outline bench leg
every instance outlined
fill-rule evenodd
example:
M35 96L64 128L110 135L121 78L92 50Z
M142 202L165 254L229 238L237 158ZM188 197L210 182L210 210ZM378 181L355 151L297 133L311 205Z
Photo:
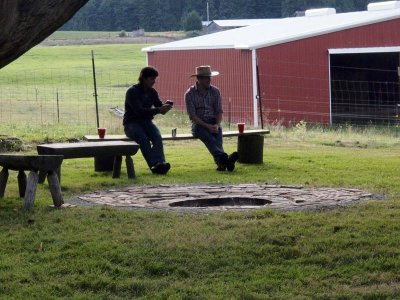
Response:
M135 178L135 173L134 164L132 159L131 156L127 155L125 161L126 159L126 166L127 170L128 178L131 178L129 179Z
M25 194L27 183L27 177L24 171L25 170L19 170L18 175L18 182L19 192L20 198L22 198L26 195Z
M47 175L46 172L42 171L39 171L39 183L42 184L45 182L46 176Z
M28 176L27 181L26 192L25 190L24 205L25 209L29 209L33 206L35 198L37 186L39 178L39 176L37 172L33 171L31 171Z
M264 135L259 135L253 134L255 135L248 135L238 136L238 145L237 150L239 157L238 162L243 163L249 163L262 164L263 162Z
M121 169L122 160L122 156L116 156L114 157L113 172L113 178L118 178L120 177Z
M47 176L49 185L49 188L52 196L53 202L55 207L61 207L64 202L62 197L61 190L57 174L54 170L53 172L49 172Z
M4 194L9 175L8 170L7 168L3 168L1 172L0 173L0 198L4 197Z

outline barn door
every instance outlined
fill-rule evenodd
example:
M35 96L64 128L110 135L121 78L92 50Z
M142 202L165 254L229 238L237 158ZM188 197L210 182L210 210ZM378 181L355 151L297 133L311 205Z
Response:
M345 53L330 55L332 123L336 124L341 123L364 124L396 124L400 121L398 117L400 113L400 80L399 76L400 68L400 52L377 52Z

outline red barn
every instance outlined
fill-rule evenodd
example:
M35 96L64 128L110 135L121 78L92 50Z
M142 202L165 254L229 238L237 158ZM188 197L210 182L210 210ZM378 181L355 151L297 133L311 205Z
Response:
M395 122L400 106L399 89L400 23L400 0L369 4L367 11L337 14L333 8L308 10L303 17L264 20L259 24L145 48L149 64L157 67L160 72L156 87L162 98L174 99L178 108L185 110L183 96L187 88L195 82L190 76L198 65L211 65L212 69L220 72L219 76L213 78L213 83L220 88L223 97L224 119L233 122L245 122L259 128L261 119L264 124L279 123L287 125L301 121L329 124L343 122Z

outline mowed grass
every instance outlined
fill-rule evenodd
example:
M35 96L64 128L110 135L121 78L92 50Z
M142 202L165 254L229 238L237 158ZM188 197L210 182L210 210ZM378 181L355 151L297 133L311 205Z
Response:
M37 131L46 126L53 127L60 126L70 128L73 132L82 129L88 133L94 133L97 128L91 51L93 50L95 62L100 126L109 128L109 132L116 131L121 132L120 120L108 112L110 107L124 107L125 92L130 85L137 82L139 72L145 65L145 53L140 50L148 44L119 44L112 45L55 46L57 47L37 46L16 61L0 70L0 105L0 124L9 128L17 124L23 123Z
M86 192L129 185L193 183L233 183L256 182L260 183L359 188L378 194L385 193L389 200L370 200L355 206L320 212L279 212L266 209L250 212L203 213L199 214L121 209L96 206L77 207L59 210L50 209L51 198L46 184L39 187L35 208L30 212L23 211L21 200L17 198L16 172L12 175L4 198L0 203L0 293L6 297L19 298L128 299L137 297L144 299L311 299L394 299L400 295L398 270L400 253L398 232L400 228L399 179L398 171L400 148L395 146L387 148L362 148L325 146L307 142L288 142L274 137L266 139L263 165L238 164L235 172L222 174L214 170L214 165L204 146L197 141L166 143L166 156L173 166L168 176L154 176L148 170L140 153L135 156L136 180L127 180L124 167L120 180L111 179L111 173L94 173L92 159L68 160L63 163L62 186L65 199ZM228 152L235 150L235 139L227 139L225 147Z
M121 31L56 31L46 39L52 40L56 40L65 39L67 40L72 39L91 39L108 38L117 37L120 32Z
M124 166L120 179L112 179L110 172L94 173L92 159L64 160L62 168L61 185L66 202L81 194L93 191L135 185L216 183L257 183L302 185L306 187L337 187L358 188L384 197L388 200L369 200L357 205L326 211L282 212L265 209L249 212L185 213L115 208L103 206L81 206L65 209L48 208L52 203L47 184L39 185L34 208L30 211L23 210L22 200L18 198L17 172L11 171L5 195L0 201L0 299L276 299L400 299L400 239L398 233L400 229L400 147L397 128L356 128L349 126L336 128L312 127L302 123L291 129L271 127L271 134L265 138L264 163L257 165L238 164L234 173L217 173L211 157L200 141L165 142L165 153L173 169L165 176L154 176L148 169L140 152L134 158L137 178L128 180ZM1 126L1 133L11 133L22 138L29 153L35 153L35 144L51 139L62 140L79 137L86 132L76 124L32 126L17 118L11 125ZM174 111L155 120L164 133L178 123L180 131L190 130L185 114ZM236 149L236 138L225 139L225 150L230 153ZM113 51L120 46L114 45L108 49L110 57L118 57ZM60 47L71 55L76 55L72 48ZM37 51L49 51L58 49L44 47ZM126 57L125 63L113 62L122 66L130 60ZM37 59L47 61L47 54ZM111 68L106 58L103 63ZM47 63L58 66L54 60ZM24 66L16 66L23 72ZM37 62L33 59L27 66Z

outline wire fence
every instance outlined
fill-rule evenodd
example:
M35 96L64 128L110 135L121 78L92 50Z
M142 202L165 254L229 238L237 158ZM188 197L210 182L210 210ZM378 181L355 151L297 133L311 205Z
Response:
M0 71L0 124L24 126L28 124L41 126L56 125L80 126L88 133L95 133L97 126L92 71L90 67L77 70L41 69L4 75ZM379 82L348 80L331 80L331 108L332 120L334 124L342 123L371 124L383 124L398 125L400 109L400 86L398 82ZM121 118L110 112L110 108L115 107L123 108L126 89L133 83L131 72L119 73L117 77L113 72L99 71L97 75L97 85L100 126L107 127L108 132L123 132ZM225 99L225 120L230 120L230 116L240 111L244 115L251 117L253 113L253 107L242 104L249 100L239 98ZM277 113L306 116L314 114L319 110L305 111L301 106L295 105L291 107L286 105L285 110ZM176 112L185 111L184 104L180 103L175 108ZM268 111L268 101L263 102L264 112ZM175 116L177 118L185 118L181 122L188 122L187 117ZM183 97L184 91L178 91ZM285 98L276 100L284 102ZM263 119L268 119L267 114ZM299 94L303 93L300 88Z
M362 124L370 123L381 124L393 124L397 125L399 121L400 97L400 86L398 82L359 81L341 80L332 81L332 117L333 123L341 123L346 122Z
M92 70L88 69L56 71L52 69L48 70L39 70L13 74L4 77L0 71L0 125L57 125L82 126L87 128L88 132L96 131L97 125ZM126 89L130 84L128 79L116 82L111 72L97 72L98 82L98 98L100 126L109 128L111 130L121 130L121 120L117 118L108 112L109 108L117 106L123 107ZM123 77L128 78L131 74L122 77L119 73L119 78Z

